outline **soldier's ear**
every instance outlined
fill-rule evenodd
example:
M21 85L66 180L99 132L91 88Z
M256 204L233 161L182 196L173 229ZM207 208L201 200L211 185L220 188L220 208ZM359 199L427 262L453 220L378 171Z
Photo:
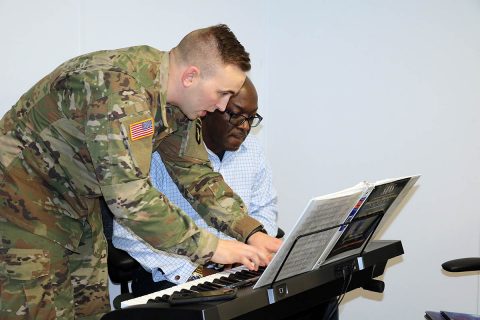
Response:
M199 78L200 72L199 68L195 66L190 66L183 72L181 80L184 87L188 87L192 86L195 82Z

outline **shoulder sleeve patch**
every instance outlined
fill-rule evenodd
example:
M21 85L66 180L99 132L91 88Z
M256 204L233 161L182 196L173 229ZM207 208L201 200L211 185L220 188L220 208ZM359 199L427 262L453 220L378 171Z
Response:
M152 136L154 132L153 119L154 118L150 118L148 119L133 123L129 125L129 129L130 139L133 141L141 139L150 136Z

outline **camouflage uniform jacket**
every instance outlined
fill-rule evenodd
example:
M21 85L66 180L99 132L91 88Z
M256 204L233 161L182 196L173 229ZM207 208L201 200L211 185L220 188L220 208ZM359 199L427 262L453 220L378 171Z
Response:
M245 206L226 184L220 174L213 172L201 138L201 120L189 121L178 108L167 104L166 100L169 54L146 46L95 52L67 61L40 81L19 100L0 122L0 221L8 221L33 233L50 239L73 251L78 247L88 212L94 211L96 201L102 195L118 221L156 248L189 256L194 261L201 263L208 261L216 248L218 239L195 225L193 221L152 186L149 175L152 150L159 150L172 177L189 201L208 223L240 240L244 239L261 224L246 214Z

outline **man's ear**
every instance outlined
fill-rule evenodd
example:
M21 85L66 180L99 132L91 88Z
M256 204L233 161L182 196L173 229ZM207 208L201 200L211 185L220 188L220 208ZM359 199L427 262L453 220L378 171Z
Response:
M193 85L194 83L198 78L200 74L200 70L198 67L194 66L189 66L183 73L181 78L183 86L185 87L189 87Z

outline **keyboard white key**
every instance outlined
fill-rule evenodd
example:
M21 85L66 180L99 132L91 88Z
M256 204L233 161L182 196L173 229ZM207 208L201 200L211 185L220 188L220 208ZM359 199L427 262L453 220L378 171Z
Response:
M220 278L224 276L228 276L233 273L236 273L243 270L247 270L247 268L243 266L233 268L194 280L166 289L162 290L149 294L136 298L128 300L121 302L121 308L125 308L129 306L137 305L142 304L146 304L149 299L154 299L157 297L161 297L164 295L171 295L173 292L182 290L183 289L188 289L193 286L199 284L212 281Z

